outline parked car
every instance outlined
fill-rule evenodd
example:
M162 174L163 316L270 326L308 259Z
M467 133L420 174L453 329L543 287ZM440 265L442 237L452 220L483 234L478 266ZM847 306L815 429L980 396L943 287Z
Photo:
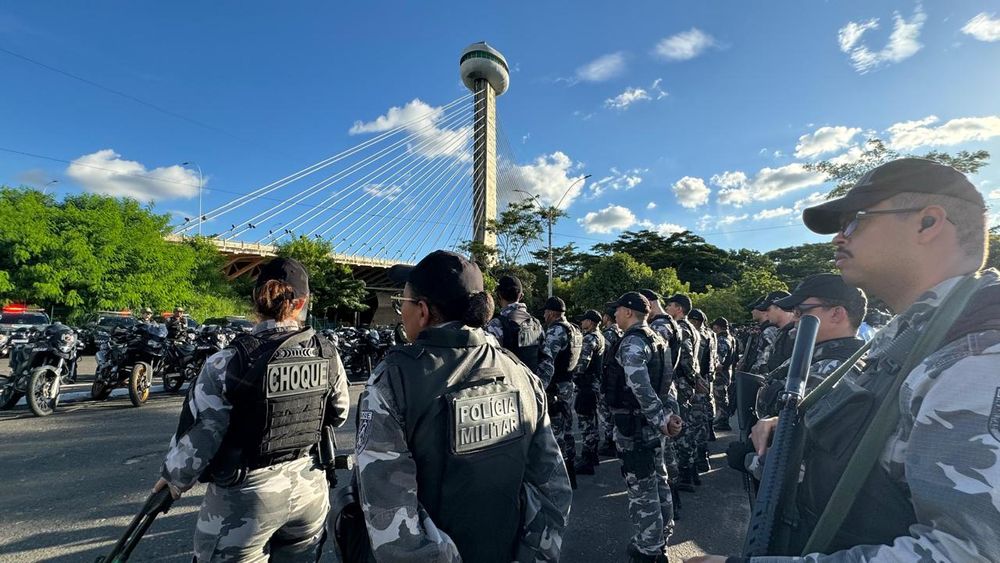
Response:
M80 340L83 344L85 353L96 353L102 343L106 341L115 328L129 329L136 325L137 319L133 317L130 311L100 311L89 316L87 321L79 328Z
M10 351L14 346L23 344L27 342L26 334L31 331L41 331L51 323L49 316L43 311L39 309L31 309L24 305L12 304L3 307L0 311L0 356L5 357L9 355ZM13 333L19 329L25 329L18 332L18 336ZM19 334L23 338L18 338Z
M227 317L206 318L202 325L213 325L225 329L229 329L235 332L251 332L256 323L243 316L225 316Z

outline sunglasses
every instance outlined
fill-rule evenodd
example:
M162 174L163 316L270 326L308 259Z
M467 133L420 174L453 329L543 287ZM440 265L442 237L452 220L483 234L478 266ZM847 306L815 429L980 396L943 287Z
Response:
M809 313L812 310L818 308L829 308L834 306L821 303L816 303L814 304L801 304L797 306L793 309L795 315L799 317Z
M901 209L877 210L864 210L856 212L851 218L843 223L839 232L846 238L851 236L858 228L860 220L870 217L879 215L902 214L916 213L921 211L925 208L905 208Z
M421 301L421 299L407 297L400 295L394 295L390 297L393 303L393 308L396 314L401 314L402 310L402 302L410 302L417 303Z

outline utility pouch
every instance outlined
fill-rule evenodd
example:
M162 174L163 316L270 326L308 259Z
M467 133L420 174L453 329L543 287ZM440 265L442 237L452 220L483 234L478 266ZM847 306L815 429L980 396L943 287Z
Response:
M875 396L872 391L860 385L851 377L844 377L834 389L823 397L804 413L803 420L811 445L824 451L837 458L850 453L849 449L858 443L860 434L866 430L869 419L873 416Z

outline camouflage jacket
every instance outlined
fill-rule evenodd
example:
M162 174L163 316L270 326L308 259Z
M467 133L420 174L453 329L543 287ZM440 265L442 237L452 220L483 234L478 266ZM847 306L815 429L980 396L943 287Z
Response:
M679 383L686 384L690 384L692 380L696 379L701 372L700 364L701 354L701 334L687 318L683 318L677 322L681 328L681 338L680 357L677 364L676 372L682 381Z
M509 317L515 311L520 311L527 315L529 314L525 304L519 302L515 302L507 305L501 309L497 317L490 320L484 328L488 332L494 336L498 341L502 343L504 339L503 325L499 317Z
M727 331L723 331L716 335L718 359L719 359L719 368L722 370L727 370L731 368L735 365L737 352L736 347L736 341L732 335Z
M577 375L585 374L598 352L605 353L607 345L602 334L596 330L594 330L583 334L583 343L580 358L574 373ZM590 382L596 385L598 382Z
M544 340L541 351L541 359L539 363L539 377L542 381L543 387L548 388L555 374L555 360L559 354L570 345L570 336L566 331L565 327L557 323L552 323L546 328Z
M605 340L605 366L610 358L610 355L619 341L620 341L623 335L623 331L614 323L602 329L602 335Z
M753 366L750 366L750 371L754 373L760 373L764 372L779 331L778 326L768 323L763 329L758 340L758 353Z
M997 376L1000 359L1000 328L994 326L953 340L927 357L905 377L898 398L900 420L896 432L887 441L879 462L879 468L908 493L917 519L907 535L896 538L890 545L861 545L829 554L811 554L804 557L754 557L754 563L782 563L796 561L816 563L848 563L886 561L1000 561L1000 381ZM937 285L875 335L868 358L878 360L906 322L917 327L926 323L934 309L961 278L956 276ZM1000 274L991 269L984 276L1000 285ZM996 310L1000 303L986 303Z
M642 413L653 428L659 428L667 419L670 414L675 414L670 408L665 406L658 394L650 382L650 375L647 366L652 354L652 349L640 335L632 334L624 337L614 358L624 369L627 385L634 395Z
M806 393L812 390L831 374L863 345L865 341L855 337L830 339L816 344L813 351L812 362L809 367L806 383ZM765 376L766 384L758 393L757 412L760 417L771 416L777 416L779 409L778 398L786 386L790 359L783 362L779 367ZM859 362L854 369L859 372L864 362Z
M227 366L237 352L231 348L227 348L208 358L186 397L182 409L192 422L173 436L161 470L161 476L177 489L185 491L191 488L216 454L228 429L232 405L226 395L226 378ZM337 426L342 426L347 419L350 401L346 374L342 362L338 362L340 369L336 377L330 378L333 389L327 404L326 420ZM253 328L253 335L271 331L299 331L299 322L267 320L258 324Z
M360 418L356 451L357 484L375 559L381 561L460 562L462 558L450 536L438 527L417 498L417 467L408 445L402 407L394 395L386 374L387 364L383 362L376 367L359 401ZM519 561L558 561L563 534L570 509L572 494L562 455L550 427L545 394L535 378L535 400L538 410L537 429L530 443L523 483L522 534L518 547ZM448 323L440 327L471 331L477 330ZM484 339L492 346L501 348L490 339Z

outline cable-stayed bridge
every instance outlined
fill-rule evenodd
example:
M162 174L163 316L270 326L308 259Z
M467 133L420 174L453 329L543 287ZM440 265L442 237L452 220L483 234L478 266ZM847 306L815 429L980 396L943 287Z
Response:
M350 133L367 137L359 144L238 197L176 227L172 235L177 238L198 233L205 222L230 227L209 237L230 259L225 271L228 276L255 275L260 264L275 253L277 245L299 236L329 241L336 261L351 265L356 275L374 288L389 288L383 272L394 263L413 263L435 248L458 249L465 241L493 242L485 226L507 202L519 198L514 154L497 118L495 99L507 90L510 69L500 53L484 43L474 43L463 52L460 62L462 80L471 92L436 108L412 105L394 109L370 123L356 123Z

